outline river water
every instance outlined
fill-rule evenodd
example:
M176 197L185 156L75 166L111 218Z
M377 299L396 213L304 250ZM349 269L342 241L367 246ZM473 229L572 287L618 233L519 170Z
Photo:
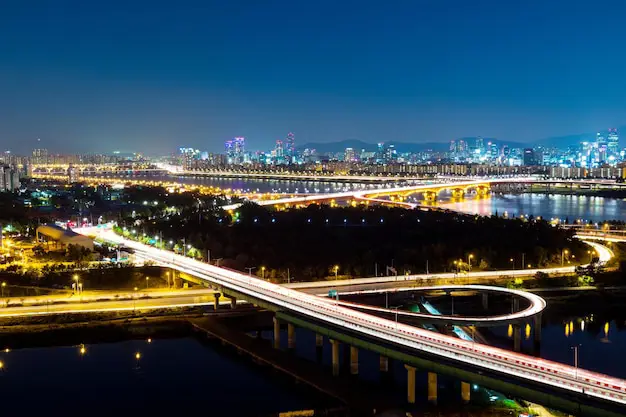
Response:
M527 215L540 216L546 219L558 218L572 222L577 219L595 222L600 222L606 220L621 220L626 221L626 199L585 196L553 194L493 194L486 198L477 198L471 195L461 201L452 201L448 192L440 194L441 200L439 206L467 213L483 215L495 214L512 216ZM225 189L236 189L251 192L320 193L332 193L382 188L407 185L404 181L390 182L383 184L376 184L333 182L273 180L232 178L167 176L169 177L145 177L153 180L172 181L188 184L198 184L215 186ZM417 194L413 201L420 202L421 198Z
M85 345L86 353L82 356L78 346L19 349L0 352L0 358L5 366L0 372L1 412L3 416L25 415L67 416L82 415L97 416L127 415L165 416L191 415L200 412L208 416L265 416L279 412L310 409L332 405L330 400L307 386L295 384L281 375L254 365L236 354L217 347L204 345L194 338L134 340L121 342ZM135 356L138 351L141 357L138 361Z

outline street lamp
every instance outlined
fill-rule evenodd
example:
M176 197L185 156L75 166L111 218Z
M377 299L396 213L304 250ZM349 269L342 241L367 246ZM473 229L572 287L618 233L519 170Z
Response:
M468 270L471 270L472 266L471 264L471 260L474 256L473 254L469 254L468 257Z
M563 250L562 251L561 266L565 265L564 264L564 256L570 253L569 252L567 249L565 249Z
M135 312L136 305L136 301L137 295L138 287L134 287L134 293L132 299L133 297L133 315Z
M75 292L78 293L80 291L79 286L79 276L76 274L74 274L73 276L73 280L75 281L74 287L75 285Z
M337 281L338 277L338 274L339 266L337 265L336 264L333 268L333 269L335 273L335 278Z
M510 258L510 262L512 263L512 267L513 271L515 269L514 262L514 258Z
M170 273L169 271L165 271L167 272L165 273L167 278L168 290L170 287Z
M581 345L579 345L581 344L570 347L574 352L574 357L575 375L575 379L577 379L577 375L579 364L579 349Z
M244 269L247 269L249 273L249 276L251 276L252 269L253 270L257 268L255 267L247 267Z
M6 286L6 282L2 282L1 285L1 293L2 291L1 295L3 299L4 296L4 289Z
M265 266L263 266L261 267L262 275L262 279L265 279L265 268L266 270Z
M150 288L149 287L149 277L146 277L146 289Z

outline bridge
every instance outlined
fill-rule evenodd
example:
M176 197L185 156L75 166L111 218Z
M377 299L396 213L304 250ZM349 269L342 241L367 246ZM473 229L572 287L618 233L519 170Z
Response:
M574 367L436 333L362 312L337 304L334 300L319 297L281 286L238 272L221 268L163 250L125 239L104 228L77 229L79 233L95 235L104 240L131 248L139 255L162 265L197 277L232 298L243 299L276 313L274 335L275 345L280 336L280 321L288 321L288 335L294 336L294 323L308 321L337 329L333 334L339 331L353 335L343 339L352 341L354 345L365 346L363 340L372 340L372 346L387 345L386 350L372 349L383 352L393 349L410 353L401 356L410 362L416 353L476 370L480 375L487 374L515 380L517 384L534 387L536 393L551 390L584 400L582 404L578 401L579 408L591 403L619 406L626 406L626 381L620 379ZM406 367L409 377L408 398L410 402L415 400L415 367L407 363ZM333 370L338 369L339 349L333 344ZM351 349L351 354L358 359L358 349ZM462 388L463 396L466 390L469 401L469 385ZM620 415L610 413L596 415Z

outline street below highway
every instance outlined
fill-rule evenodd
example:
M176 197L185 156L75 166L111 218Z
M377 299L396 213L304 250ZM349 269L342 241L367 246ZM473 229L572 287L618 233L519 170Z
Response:
M215 300L214 291L210 289L152 292L123 293L117 292L106 295L90 296L81 299L81 296L68 297L65 301L53 300L43 300L39 297L32 297L30 305L17 306L0 308L0 318L27 317L57 314L93 313L119 311L126 311L197 306L213 305ZM230 304L230 299L220 298L219 304Z

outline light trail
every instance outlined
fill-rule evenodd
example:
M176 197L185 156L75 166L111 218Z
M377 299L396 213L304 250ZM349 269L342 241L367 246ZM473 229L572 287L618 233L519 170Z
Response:
M399 288L389 291L385 289L373 290L354 291L341 293L341 295L360 295L390 292L425 291L431 291L435 290L442 291L464 290L485 291L515 296L525 299L530 303L529 307L521 311L505 315L491 316L464 316L436 315L391 309L326 298L327 302L344 306L355 309L379 312L426 320L431 322L446 323L453 323L465 325L479 324L488 325L506 324L512 322L530 318L542 312L546 306L545 300L541 297L535 294L523 291L499 287L476 285L445 285L443 286L433 286L409 288Z
M439 334L350 309L342 306L329 304L327 300L264 281L238 272L217 267L159 249L124 239L109 231L100 230L100 237L143 253L156 262L206 280L211 283L314 319L369 337L409 349L413 349L476 367L517 377L532 383L552 386L567 391L574 392L620 404L626 404L626 381L598 373L489 346L462 340L449 336ZM76 230L88 235L90 230Z

